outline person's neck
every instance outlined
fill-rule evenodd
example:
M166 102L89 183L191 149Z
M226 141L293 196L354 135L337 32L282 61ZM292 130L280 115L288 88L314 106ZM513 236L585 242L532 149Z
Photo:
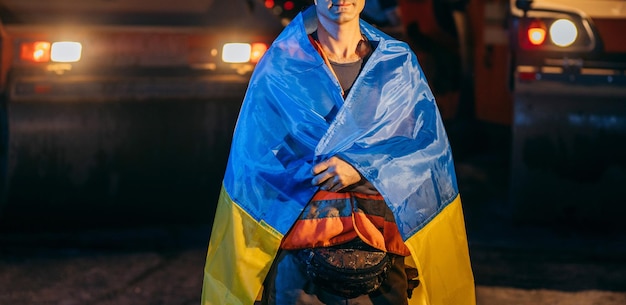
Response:
M362 38L360 31L358 20L349 23L341 24L319 20L317 33L319 42L329 60L340 63L354 62L359 60L361 58L354 52Z

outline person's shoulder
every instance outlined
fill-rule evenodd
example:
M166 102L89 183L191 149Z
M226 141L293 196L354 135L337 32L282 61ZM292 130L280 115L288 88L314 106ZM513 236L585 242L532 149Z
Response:
M362 20L361 23L361 29L370 40L375 41L380 45L390 46L395 48L399 47L398 51L403 50L407 51L411 51L410 45L404 41L396 38L390 35L378 28Z

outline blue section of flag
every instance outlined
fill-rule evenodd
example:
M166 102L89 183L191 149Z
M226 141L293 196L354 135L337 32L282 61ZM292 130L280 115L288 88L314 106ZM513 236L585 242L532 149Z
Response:
M379 190L394 213L402 236L407 239L422 227L458 195L458 191L451 151L436 104L416 57L407 44L393 39L362 21L361 30L369 40L378 44L344 102L339 84L309 41L307 34L312 29L303 16L315 13L310 8L291 22L273 44L255 69L237 122L224 182L224 186L234 202L259 222L264 222L282 234L286 234L316 190L311 184L311 170L313 163L337 154L352 164ZM327 122L327 116L334 109L339 109L333 120Z

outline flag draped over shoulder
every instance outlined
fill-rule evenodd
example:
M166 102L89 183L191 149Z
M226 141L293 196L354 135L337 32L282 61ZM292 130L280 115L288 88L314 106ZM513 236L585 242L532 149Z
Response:
M256 67L251 79L235 129L232 145L208 248L202 297L203 304L253 304L261 289L263 281L278 250L281 241L316 191L311 185L311 170L315 162L337 155L350 163L377 188L393 212L400 232L411 253L407 261L419 270L421 283L414 292L409 304L436 304L473 305L475 301L473 276L470 264L464 221L450 146L432 94L414 54L405 43L391 38L362 21L361 30L368 39L377 45L346 98L342 98L340 85L306 36L317 27L315 10L310 8L295 18L282 32Z

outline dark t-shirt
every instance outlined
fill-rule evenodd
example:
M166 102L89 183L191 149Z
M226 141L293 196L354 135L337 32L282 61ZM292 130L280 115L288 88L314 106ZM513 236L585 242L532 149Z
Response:
M350 63L338 63L331 61L329 61L338 79L343 90L345 95L347 95L349 91L361 70L363 60L362 58L357 61Z

